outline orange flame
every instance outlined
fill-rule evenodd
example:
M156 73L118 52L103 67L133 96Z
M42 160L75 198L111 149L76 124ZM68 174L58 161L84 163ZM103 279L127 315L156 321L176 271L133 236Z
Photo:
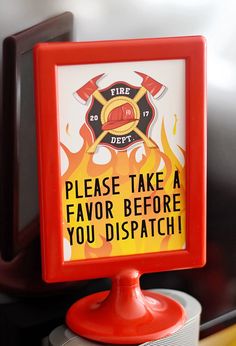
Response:
M148 148L145 143L134 148L129 154L125 151L116 152L115 150L109 149L111 157L109 161L105 164L98 164L94 162L93 155L86 153L92 142L92 137L90 132L86 125L81 126L80 134L84 141L82 148L76 153L72 153L62 142L61 145L68 158L69 163L68 168L61 180L63 193L65 194L64 187L67 180L73 181L94 178L98 178L101 180L105 177L119 176L120 188L120 196L103 196L87 198L83 198L83 203L100 202L104 205L109 198L113 202L114 206L113 210L114 218L108 221L106 218L97 219L93 218L92 222L96 233L96 237L97 241L93 244L86 242L82 245L74 244L70 247L72 251L71 260L100 257L115 256L123 254L148 253L149 252L164 251L183 248L185 241L185 167L180 162L170 146L163 121L161 127L161 140L163 151L158 148ZM148 196L152 198L156 196L163 197L167 194L173 197L174 192L173 185L174 174L177 169L180 179L180 186L177 190L181 196L181 210L179 213L183 219L181 232L173 236L168 235L159 239L159 243L152 237L120 242L119 240L111 242L106 241L105 228L106 222L114 223L120 218L124 222L130 222L133 217L122 217L121 212L122 198L131 199ZM129 175L137 175L150 173L161 172L163 175L163 184L164 188L162 190L147 192L149 191L136 192L130 193L130 182ZM67 225L65 220L64 238L69 239L66 229ZM137 160L138 150L144 149L141 157ZM149 218L157 218L157 216L150 211ZM65 206L68 201L63 198L63 210L65 210ZM167 215L174 218L175 214L172 210ZM184 158L185 152L181 147L178 147ZM134 217L141 222L144 216ZM164 213L160 213L158 217L165 217ZM91 221L85 219L87 225L91 224ZM163 208L163 199L161 199L161 208ZM159 168L162 162L163 169ZM79 203L75 199L73 203ZM67 127L67 132L69 131L69 127Z
M112 245L106 241L106 239L102 236L100 236L102 241L103 242L101 247L94 248L90 246L86 241L85 246L85 256L86 258L107 257L111 254L112 249Z

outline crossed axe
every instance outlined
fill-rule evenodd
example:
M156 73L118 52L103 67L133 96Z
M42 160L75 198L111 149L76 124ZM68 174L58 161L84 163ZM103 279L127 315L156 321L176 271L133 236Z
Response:
M160 98L164 93L168 89L163 85L158 82L151 77L143 73L135 71L135 73L139 75L142 78L141 87L137 93L132 100L134 102L137 104L142 97L148 92L156 99ZM100 92L97 85L97 81L104 76L104 73L93 78L85 84L73 94L79 102L83 104L86 104L90 97L93 97L104 106L108 102ZM87 152L90 153L94 153L98 145L103 139L107 134L110 130L104 130L96 139L90 147ZM149 148L154 148L156 147L155 143L148 138L139 128L135 127L133 130L143 139L146 144Z

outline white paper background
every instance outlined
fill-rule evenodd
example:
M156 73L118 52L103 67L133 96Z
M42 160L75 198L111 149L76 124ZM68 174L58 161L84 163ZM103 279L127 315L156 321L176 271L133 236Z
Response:
M155 101L149 93L149 97L156 110L156 116L148 134L161 148L160 135L161 118L164 118L167 131L168 139L175 153L182 162L184 160L177 147L178 144L185 149L185 60L180 59L178 60L169 60L115 63L95 64L60 66L57 67L57 80L60 132L60 141L66 145L71 152L78 152L84 142L78 132L85 121L85 116L91 101L91 97L86 105L81 104L73 95L74 92L85 84L92 78L100 74L105 73L105 75L99 80L97 84L100 90L106 87L117 81L124 81L138 87L141 86L142 79L134 71L142 72L150 76L168 88L167 92L159 99ZM93 160L107 162L109 154L109 150L100 145ZM67 168L68 162L65 153L61 149L61 170L63 174ZM175 113L177 116L177 131L175 137L173 134L173 128L175 120ZM69 136L66 130L67 124L69 124Z

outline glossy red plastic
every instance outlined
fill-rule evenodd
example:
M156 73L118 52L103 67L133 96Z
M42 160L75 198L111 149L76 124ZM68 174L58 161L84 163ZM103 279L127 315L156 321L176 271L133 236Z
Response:
M136 344L165 337L177 331L185 322L185 313L180 304L169 298L159 294L141 292L138 278L144 273L189 268L201 266L205 264L206 176L206 134L205 45L205 40L201 37L181 37L173 38L97 42L40 44L35 48L35 80L37 115L40 191L41 229L43 272L44 279L49 282L64 281L102 277L113 277L112 292L103 292L86 297L72 305L67 314L66 319L68 326L75 332L87 338L107 343L124 344ZM186 97L186 240L186 248L182 250L135 255L79 260L63 262L63 247L60 180L60 170L56 70L59 65L74 65L113 62L168 60L173 59L185 59Z
M66 317L67 325L76 333L87 338L102 342L116 344L138 344L152 340L157 340L168 336L174 333L183 326L185 319L185 313L183 307L178 303L172 299L161 294L150 292L142 292L139 285L139 273L131 270L127 270L114 277L111 292L102 292L91 295L76 302L68 311Z
M43 270L43 277L48 282L54 282L78 280L102 277L113 277L128 268L134 269L141 274L146 273L204 266L205 261L206 239L205 233L206 227L206 96L205 65L205 41L203 37L197 36L195 37L187 37L95 42L38 44L35 49L35 83L36 95L39 174L40 196L42 254ZM169 59L185 59L186 97L186 248L182 250L106 258L79 260L64 262L63 253L62 221L61 208L59 144L56 73L56 69L58 65L88 64L110 62L145 61L152 60L167 60Z

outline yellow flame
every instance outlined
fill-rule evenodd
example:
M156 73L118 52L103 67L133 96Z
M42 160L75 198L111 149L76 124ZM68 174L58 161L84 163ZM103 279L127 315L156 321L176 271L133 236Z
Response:
M174 122L173 131L173 135L176 135L177 129L177 123L178 119L176 114L174 114Z
M162 251L179 250L183 248L185 243L185 167L181 164L170 146L163 121L161 127L161 133L162 151L158 148L149 148L144 144L144 152L139 163L136 159L136 153L139 148L134 148L128 156L127 151L117 152L111 149L111 161L101 166L93 162L93 155L86 153L92 142L91 134L85 125L81 128L81 135L84 139L84 144L81 150L77 153L73 154L63 145L62 146L68 157L69 163L69 167L67 171L62 177L62 203L64 219L65 218L63 236L69 241L71 240L66 227L76 227L80 226L85 228L93 226L96 234L96 241L92 243L85 240L83 244L76 243L76 238L74 235L74 242L71 248L71 260L100 257L128 255ZM114 228L114 233L116 233L116 222L118 222L120 228L122 224L134 221L141 225L143 220L166 218L167 214L169 218L173 218L178 221L177 216L181 217L181 231L174 234L156 237L145 237L145 231L143 237L128 238L124 240L115 238L111 241L106 241L106 224L111 223ZM94 178L99 178L100 181L106 177L113 177L119 175L120 191L119 195L102 196L79 199L72 195L69 199L65 199L65 181L75 182L76 180L81 182L85 179ZM91 222L85 214L83 222L66 224L66 204L76 205L80 202L85 209L85 203L95 203L100 201L104 206L107 200L111 201L113 204L112 212L114 217L110 219L103 218L99 220L93 218ZM160 196L162 210L157 214L150 210L147 215L125 216L122 212L122 208L125 198L132 201L136 198L153 197ZM156 191L144 191L138 192L138 178L141 174L145 175L158 172L163 175L163 189ZM179 204L180 208L179 212L174 211L164 212L163 207L164 194L172 197L177 192L181 195L181 200ZM135 183L135 192L131 193L130 188L130 180L129 175L137 175ZM177 169L180 181L180 186L173 188L174 175ZM161 160L163 160L164 164L163 169L159 170ZM180 151L184 154L184 150L179 148Z

